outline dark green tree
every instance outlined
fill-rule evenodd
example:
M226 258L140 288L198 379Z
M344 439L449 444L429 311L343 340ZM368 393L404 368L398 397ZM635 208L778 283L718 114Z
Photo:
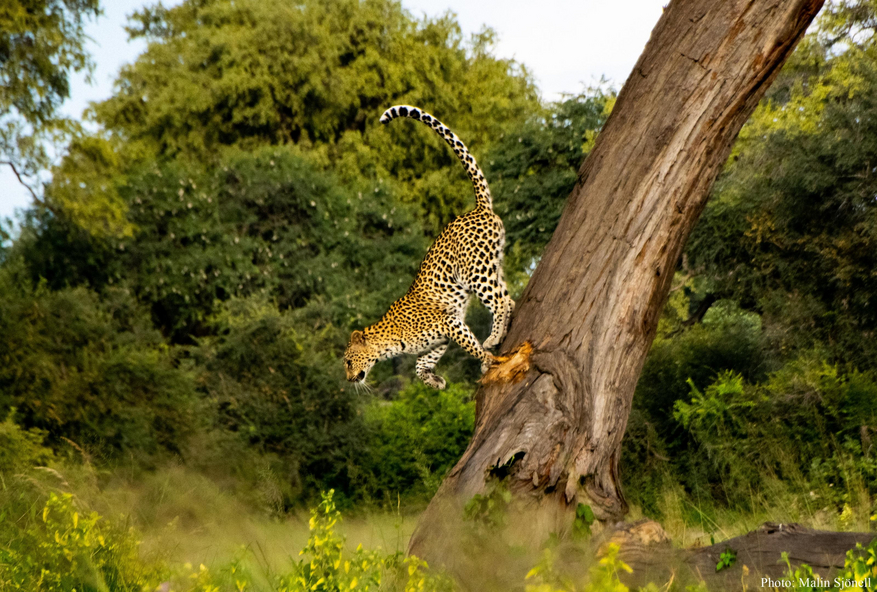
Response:
M333 488L343 492L351 492L350 468L366 442L366 433L358 409L359 401L353 387L344 382L343 373L337 373L337 360L333 353L335 336L333 328L315 330L288 312L281 313L267 298L231 299L212 320L216 337L205 339L196 354L203 372L200 381L212 411L209 417L212 430L234 434L240 441L262 453L275 455L283 459L286 503L299 496L314 498L318 491Z
M824 64L819 73L800 79L789 88L788 97L779 96L762 104L741 135L725 173L687 248L691 269L710 278L711 289L716 295L733 298L764 315L766 328L777 349L786 352L809 347L825 347L835 360L852 362L860 367L873 367L877 354L874 337L877 326L877 111L877 44L850 45L839 55L824 54Z
M509 262L507 266L512 273L526 271L538 260L543 248L554 231L567 198L576 180L578 168L593 146L597 134L610 113L614 102L614 91L598 88L590 88L577 95L572 95L552 104L518 128L503 135L489 153L486 169L495 197L497 212L502 216L506 230Z
M33 289L22 274L8 266L0 271L0 415L8 415L11 408L17 408L16 419L25 426L46 430L52 446L64 445L65 438L105 459L125 454L145 462L169 453L179 453L189 435L194 417L195 393L194 374L177 352L167 348L161 335L151 324L148 313L123 289L110 289L101 296L82 287L51 292L44 283Z
M127 221L138 229L134 238L94 237L63 216L44 215L25 229L26 235L15 248L27 261L33 281L48 277L52 288L83 284L96 288L125 284L152 310L156 324L177 342L191 342L191 337L208 334L207 319L216 311L215 305L233 296L268 295L282 308L301 308L311 302L323 309L322 322L348 327L379 316L383 307L404 292L426 247L423 231L411 213L383 185L364 182L346 184L314 164L314 160L293 146L259 148L249 152L229 148L217 166L207 170L175 161L141 166L124 175L109 179L127 206Z

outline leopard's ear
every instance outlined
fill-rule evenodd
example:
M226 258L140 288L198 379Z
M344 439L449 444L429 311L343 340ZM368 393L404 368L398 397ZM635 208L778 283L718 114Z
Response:
M351 344L361 345L365 345L365 337L363 331L356 330L352 333L351 340Z

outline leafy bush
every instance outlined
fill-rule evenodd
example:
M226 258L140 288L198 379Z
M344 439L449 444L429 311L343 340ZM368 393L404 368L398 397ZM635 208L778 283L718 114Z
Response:
M659 514L662 493L670 484L678 483L701 503L752 508L770 488L780 484L810 508L816 503L835 512L870 491L877 473L872 441L877 415L877 381L873 375L827 363L824 351L798 351L798 356L780 363L780 357L769 348L770 338L758 315L743 311L729 300L715 303L700 323L686 329L681 323L690 307L687 297L674 292L639 381L623 447L622 469L631 500L653 515Z
M870 446L870 433L877 430L877 381L873 376L856 372L844 373L817 358L792 361L761 384L746 384L741 376L730 372L722 374L702 392L691 382L692 402L676 401L675 417L696 440L709 461L705 466L707 480L720 490L727 501L742 502L768 478L781 478L789 485L819 490L825 503L841 508L861 486L874 493L877 480L877 464L870 453L863 455L863 449Z
M265 299L253 297L246 299L231 299L211 322L218 337L206 339L195 353L203 372L201 379L210 408L208 429L233 433L250 447L279 456L286 466L285 508L302 497L312 497L321 489L334 488L347 492L351 491L349 468L365 444L365 429L357 408L356 393L345 381L335 354L340 342L338 333L331 329L316 333L300 322L293 313L282 313Z
M64 437L103 455L114 457L123 452L143 459L179 450L192 423L195 386L192 373L166 346L159 332L152 328L148 316L124 289L109 289L103 298L84 288L49 291L42 285L32 288L5 275L0 282L0 413L6 414L15 406L22 426L47 430L49 444L55 447Z
M446 390L437 391L417 381L409 385L391 403L375 402L366 410L365 421L370 435L367 455L361 467L362 488L364 493L379 500L392 501L400 494L410 498L428 499L437 489L445 475L459 459L467 446L474 428L475 404L471 397L471 390L460 385L450 384Z
M37 464L46 464L53 456L51 449L42 446L47 433L43 430L35 429L25 430L12 421L16 410L12 408L7 417L0 425L0 475L21 472Z
M366 551L360 544L354 553L347 555L344 550L345 540L334 531L341 518L332 498L334 491L322 494L322 500L319 506L312 510L309 525L311 533L307 545L301 552L306 557L296 567L292 574L283 578L278 592L318 591L329 592L383 590L382 583L389 581L391 588L412 592L418 591L429 592L444 590L449 591L456 589L450 579L429 571L426 562L414 556L404 557L399 553L386 555L378 551Z
M146 589L153 589L161 580L162 566L144 563L139 556L136 535L104 520L96 513L81 510L72 495L50 492L40 514L33 516L33 509L22 518L9 516L4 512L0 513L0 535L5 535L0 542L0 589L25 592L68 592L72 590L87 592L139 592ZM8 523L17 519L18 524L14 526Z
M697 385L708 385L724 372L734 371L753 383L763 378L773 363L767 349L759 316L742 310L732 301L718 301L707 310L701 322L689 327L683 325L691 313L697 293L686 285L685 290L675 290L666 306L659 325L659 332L648 355L638 383L623 445L621 469L630 499L654 515L658 510L658 503L666 484L683 482L688 489L701 489L708 498L716 494L703 484L710 480L704 476L704 456L691 433L683 428L673 414L674 406L691 400L692 392L689 381Z
M688 399L690 395L688 380L693 380L697 384L707 384L723 371L734 370L750 381L761 379L769 368L760 319L757 315L740 310L733 302L723 301L713 305L700 323L686 330L655 340L644 366L636 389L635 402L637 407L643 409L662 426L661 436L669 437L674 427L668 420L672 417L675 401Z

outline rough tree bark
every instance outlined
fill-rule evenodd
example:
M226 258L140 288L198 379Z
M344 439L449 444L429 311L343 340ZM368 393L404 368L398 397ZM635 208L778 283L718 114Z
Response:
M479 389L475 434L465 454L442 484L411 540L410 553L435 558L435 543L445 548L453 534L441 542L445 503L464 500L484 491L491 471L505 466L515 497L528 505L527 524L538 532L565 532L571 524L570 512L580 501L591 506L600 521L623 518L627 510L618 475L620 447L638 377L653 337L685 241L703 209L711 187L729 153L732 142L821 6L824 0L672 0L618 97L614 110L582 168L556 230L521 300L503 348L509 350L529 341L534 348L522 380L489 382Z

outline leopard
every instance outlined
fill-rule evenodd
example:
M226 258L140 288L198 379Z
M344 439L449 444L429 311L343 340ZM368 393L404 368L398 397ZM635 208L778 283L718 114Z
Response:
M364 385L366 377L376 362L405 354L417 355L415 375L426 385L439 390L446 388L446 380L435 373L435 368L452 340L481 362L482 375L497 361L488 350L500 345L509 327L515 304L509 293L503 274L505 232L502 220L493 210L492 196L484 174L474 157L458 136L434 116L420 108L408 105L396 105L386 110L379 119L383 125L397 118L415 119L432 128L453 150L465 169L475 191L475 208L456 218L445 227L428 250L411 285L405 294L391 305L388 311L378 322L352 333L344 355L347 381ZM466 311L474 294L492 314L491 333L481 344L465 321Z

